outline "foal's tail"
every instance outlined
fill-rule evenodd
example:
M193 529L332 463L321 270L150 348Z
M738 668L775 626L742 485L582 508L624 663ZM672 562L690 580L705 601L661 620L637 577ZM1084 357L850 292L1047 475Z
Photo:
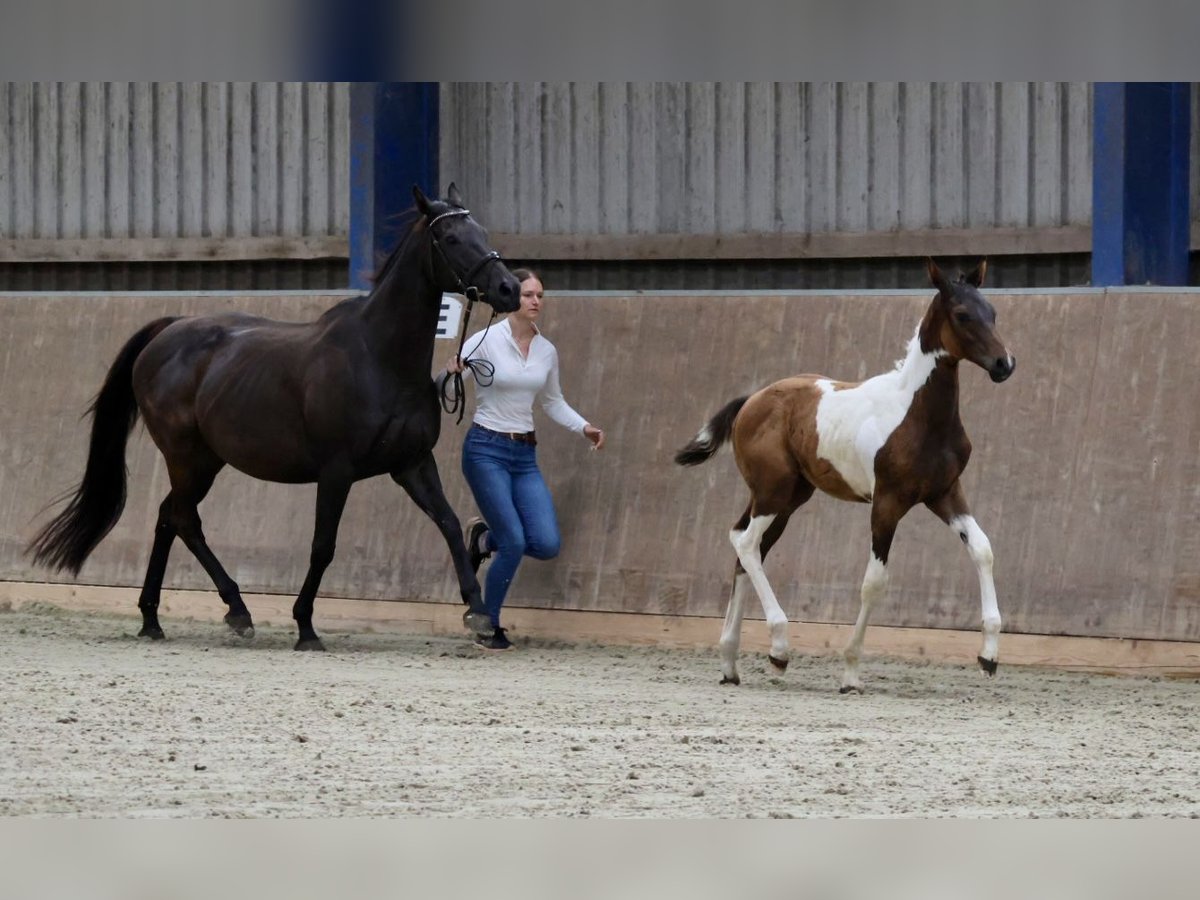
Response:
M744 396L730 402L714 415L689 443L678 451L674 458L676 463L682 466L692 466L697 465L711 458L730 437L734 420L741 409L750 397Z
M169 317L152 321L131 337L117 355L98 394L88 409L93 418L89 452L84 476L67 506L39 532L26 549L26 553L32 553L34 563L56 571L66 569L77 575L88 556L118 521L125 505L127 472L125 460L126 443L138 415L132 384L134 362L149 342L178 317Z

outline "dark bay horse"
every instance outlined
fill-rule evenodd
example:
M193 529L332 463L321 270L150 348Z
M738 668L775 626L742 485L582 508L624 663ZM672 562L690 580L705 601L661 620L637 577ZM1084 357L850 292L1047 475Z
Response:
M959 479L972 450L959 415L958 363L965 359L982 367L997 384L1011 376L1016 362L995 332L995 310L979 292L987 270L984 260L969 274L951 283L931 259L927 269L937 292L896 369L859 383L837 382L816 374L787 378L725 405L675 457L677 464L691 467L707 460L731 438L737 466L751 493L750 504L729 534L737 556L733 589L720 641L724 683L739 684L736 666L747 579L760 597L772 639L771 662L782 671L788 663L787 620L764 573L762 561L783 532L790 516L819 489L841 500L871 503L871 555L861 590L861 611L845 651L841 691L862 691L858 661L871 606L886 594L888 553L899 521L914 505L923 504L959 534L977 568L981 590L983 645L977 661L989 676L997 670L1000 620L993 579L993 553L988 539L971 514Z
M387 473L435 523L447 541L467 609L464 624L483 631L489 623L456 516L446 500L432 451L440 432L441 412L431 372L442 292L475 290L499 313L518 309L520 288L451 184L445 201L431 200L414 186L417 217L384 264L369 295L344 300L310 324L285 323L239 313L153 320L132 336L118 354L92 406L91 442L84 477L68 506L39 532L28 547L36 564L77 574L89 555L120 518L126 495L125 448L139 412L166 462L171 489L161 505L139 606L144 620L139 635L163 638L157 614L164 571L177 535L202 564L228 608L224 621L240 635L253 635L252 619L236 585L206 543L197 508L226 464L256 478L278 483L317 483L316 521L308 571L292 611L299 630L297 650L324 650L312 624L313 602L324 572L333 559L338 525L353 482Z

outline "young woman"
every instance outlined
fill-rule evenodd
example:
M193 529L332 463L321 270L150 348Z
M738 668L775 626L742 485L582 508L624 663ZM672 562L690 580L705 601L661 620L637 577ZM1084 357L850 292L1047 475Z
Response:
M491 379L476 379L476 410L463 444L462 469L482 517L467 521L465 538L474 569L494 555L484 583L484 601L492 620L493 632L476 636L476 645L485 650L508 650L512 646L499 622L502 605L523 556L551 560L559 553L560 535L552 498L538 467L532 408L536 401L553 421L587 438L598 451L605 443L604 431L585 420L562 398L557 350L536 326L543 306L543 286L539 277L529 269L516 269L512 272L521 283L520 308L498 323L473 335L464 343L463 356L469 360L485 360L495 369ZM445 377L464 370L463 360L456 356L447 364Z

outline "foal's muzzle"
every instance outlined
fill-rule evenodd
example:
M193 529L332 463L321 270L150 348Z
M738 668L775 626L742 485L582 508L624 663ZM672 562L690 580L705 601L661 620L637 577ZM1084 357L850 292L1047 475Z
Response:
M989 375L991 379L994 383L1000 383L1008 379L1012 374L1015 369L1015 358L1010 355L1003 357L997 358L988 369Z

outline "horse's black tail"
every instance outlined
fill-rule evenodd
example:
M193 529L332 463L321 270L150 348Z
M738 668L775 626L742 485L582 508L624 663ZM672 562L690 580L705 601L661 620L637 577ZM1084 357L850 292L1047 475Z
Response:
M714 415L689 443L678 451L674 458L676 463L682 466L692 466L697 465L711 458L730 437L734 420L741 409L750 397L744 396L730 402Z
M77 575L86 559L118 521L125 505L127 472L125 454L127 439L136 421L138 413L132 386L132 371L137 358L151 340L176 318L170 317L152 321L131 337L117 355L98 394L88 409L93 418L89 451L84 477L67 506L39 532L26 549L26 553L32 553L34 563L56 571L66 569Z

